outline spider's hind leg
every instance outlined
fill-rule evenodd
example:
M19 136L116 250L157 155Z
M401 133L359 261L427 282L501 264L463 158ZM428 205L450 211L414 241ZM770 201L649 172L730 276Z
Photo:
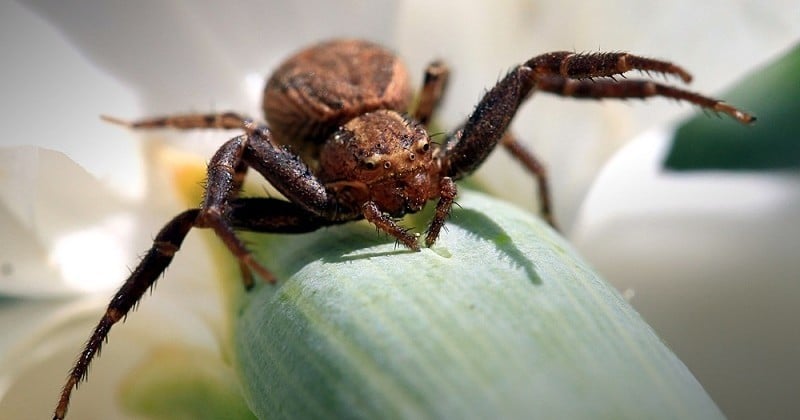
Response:
M169 128L184 130L193 129L213 128L222 129L236 129L243 128L245 124L249 119L237 113L231 112L223 112L219 113L191 113L148 118L132 121L128 121L117 118L104 115L100 117L105 121L135 129L146 129Z
M528 172L536 178L538 188L540 212L543 219L552 227L558 230L552 207L552 198L549 186L549 179L546 168L536 156L530 151L510 132L506 132L502 138L501 143L510 154L525 167Z
M442 98L449 78L450 71L446 64L440 61L434 61L427 66L423 81L423 85L419 94L418 100L414 114L414 118L422 124L427 127Z

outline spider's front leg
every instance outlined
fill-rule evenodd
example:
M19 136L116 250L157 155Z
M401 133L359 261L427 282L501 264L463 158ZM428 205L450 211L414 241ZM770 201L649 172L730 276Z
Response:
M202 211L201 209L190 209L176 216L159 231L150 250L144 256L136 268L112 298L103 316L95 328L71 371L63 388L53 416L54 420L65 419L72 392L82 380L86 379L88 368L95 356L99 355L101 348L114 324L125 317L140 300L146 291L150 289L170 264L191 228L198 227L197 221ZM272 198L246 198L229 201L228 224L238 230L268 233L299 233L310 232L321 227L337 223L316 216L305 211L295 204Z
M244 263L250 262L247 252L232 232L225 229L226 224L218 220L217 216L221 213L220 204L234 198L240 187L246 167L241 160L241 149L245 142L242 135L226 143L214 156L208 170L208 188L203 208L187 210L174 218L162 228L155 238L153 245L111 300L104 315L94 330L69 375L54 413L54 419L63 419L66 414L72 391L80 381L86 378L89 365L93 359L100 351L112 326L128 314L148 289L152 287L169 265L189 231L194 227L213 227L232 250L243 250L237 254ZM253 261L247 266L254 269L267 280L274 279L268 271ZM247 286L249 276L245 274L245 280Z
M542 166L538 164L538 160L507 132L510 124L519 107L531 92L534 85L533 70L525 66L519 66L504 77L501 81L485 94L461 129L449 135L442 147L441 154L444 175L456 180L460 179L474 172L484 161L499 142L505 138L504 142L515 157L526 163L525 158L529 158L527 163L536 163L538 167L532 170L533 174L539 178L541 183L546 185L546 178ZM549 196L547 196L543 203L549 209Z
M264 280L274 284L276 280L272 273L256 261L244 244L237 236L232 225L227 219L230 208L228 203L238 196L248 166L243 157L250 136L242 135L226 142L215 154L208 165L206 186L206 190L200 213L196 219L195 226L205 228L211 228L231 252L239 261L242 270L245 287L249 289L254 283L251 272L255 272Z
M359 213L341 211L320 180L315 177L310 169L300 158L285 147L279 145L273 140L271 131L265 125L257 125L251 121L245 121L243 126L247 134L234 138L223 145L214 156L209 164L206 195L196 222L197 227L212 228L218 236L238 259L242 267L246 287L252 287L253 282L250 272L254 272L267 281L275 283L275 278L270 271L258 263L235 233L236 227L231 219L231 201L237 198L241 185L241 179L248 166L258 172L291 202L293 206L318 223L332 224L353 220Z
M691 103L712 111L729 115L738 121L746 124L756 120L753 116L721 101L692 92L647 80L632 80L594 79L612 77L633 70L675 75L687 83L692 77L680 67L671 63L623 53L576 54L568 52L558 52L540 55L513 69L484 96L461 130L449 136L443 148L442 155L444 174L458 180L475 171L500 141L531 172L539 179L543 213L547 216L550 201L544 169L534 155L524 149L521 144L507 135L508 127L521 105L535 89L567 97L596 99L609 98L625 99L630 98L668 97Z
M426 246L431 247L435 242L449 214L457 194L457 187L453 179L449 177L443 177L440 181L439 195L440 197L436 207L434 215L428 228L426 234Z
M250 150L248 135L239 136L225 143L213 157L208 168L207 190L202 208L187 210L175 217L159 231L151 248L112 298L103 316L93 331L64 385L53 418L59 420L65 417L72 393L80 381L86 378L89 365L99 353L113 325L125 317L167 268L192 227L205 227L212 228L239 260L242 267L246 287L253 286L249 270L255 271L266 280L274 282L274 276L266 269L256 262L236 235L234 229L259 232L292 233L310 232L321 227L348 221L324 217L309 211L300 205L270 198L241 199L237 197L248 160L268 161L270 156L280 156L279 160L294 160L290 153L269 141L268 130L252 137L256 146ZM282 175L291 179L291 173L302 174L309 170L300 163L295 165L288 164L289 172ZM295 191L294 197L303 196L302 192ZM264 171L264 167L256 165L255 169ZM265 157L258 153L270 155Z
M86 378L89 365L95 356L99 354L102 346L105 341L112 326L125 317L141 298L146 291L153 286L156 281L167 268L191 228L195 225L195 221L199 213L199 209L192 209L179 214L163 227L154 240L153 245L111 300L104 314L87 342L76 363L69 373L66 383L61 391L60 398L54 413L54 420L59 420L65 417L72 392L77 386L80 381Z

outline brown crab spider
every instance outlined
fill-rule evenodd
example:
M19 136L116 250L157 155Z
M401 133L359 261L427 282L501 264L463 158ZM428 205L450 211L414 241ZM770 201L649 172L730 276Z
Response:
M432 142L427 127L443 93L449 74L446 66L438 61L428 65L415 109L410 109L412 94L406 68L394 54L375 44L359 40L334 40L308 47L287 59L270 78L264 90L263 107L267 124L261 124L235 113L189 114L129 122L105 118L137 129L170 127L180 129L213 128L243 129L243 133L222 145L208 164L206 195L201 206L178 214L160 230L151 248L112 299L69 375L54 413L54 419L64 419L73 389L86 377L88 367L101 348L112 326L125 316L164 272L192 228L212 228L240 263L246 288L254 286L253 274L271 283L277 281L269 269L258 263L239 238L236 232L302 233L328 226L364 219L412 250L420 250L419 238L395 221L404 214L418 212L429 200L437 200L435 212L425 234L425 245L435 244L457 194L456 181L474 172L499 143L537 178L542 216L554 226L545 168L507 129L520 106L536 91L567 97L596 99L665 97L694 104L704 109L728 115L746 125L756 118L723 102L679 88L649 80L612 79L633 70L675 76L687 83L692 79L688 72L672 63L624 53L589 53L554 52L536 56L513 69L485 94L467 120L439 144ZM238 195L248 167L259 173L287 198L243 198Z

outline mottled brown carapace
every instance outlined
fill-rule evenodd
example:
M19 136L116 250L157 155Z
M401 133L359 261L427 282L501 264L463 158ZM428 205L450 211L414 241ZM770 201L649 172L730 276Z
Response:
M623 53L578 54L567 52L541 54L515 67L484 95L466 121L439 141L433 143L426 128L443 94L449 69L439 61L428 65L415 107L411 106L412 91L406 68L395 54L378 45L360 40L334 40L311 46L288 58L271 76L264 89L263 106L267 125L231 112L211 114L186 114L130 122L104 117L133 128L240 128L244 133L224 143L208 164L206 193L202 206L179 213L158 232L153 245L113 298L70 373L53 416L63 420L73 388L86 377L88 366L98 353L112 325L124 317L166 269L191 228L212 228L240 263L246 288L253 287L253 272L267 282L277 281L268 269L256 261L237 235L237 231L284 233L310 232L322 227L364 219L412 250L420 250L418 236L398 224L398 217L418 211L430 200L437 200L436 210L424 236L428 247L436 241L458 191L455 182L476 170L499 143L537 178L542 216L554 226L545 170L538 160L507 130L520 105L536 91L576 98L629 98L666 97L688 102L748 124L754 117L720 101L655 81L612 78L633 70L675 76L687 83L691 77L684 69L671 63ZM248 167L260 174L287 198L244 198L238 196Z

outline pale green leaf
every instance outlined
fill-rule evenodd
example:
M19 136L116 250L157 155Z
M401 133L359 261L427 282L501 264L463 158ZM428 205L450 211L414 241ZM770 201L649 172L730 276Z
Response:
M688 370L619 295L584 263L564 240L534 216L479 193L464 191L438 244L415 254L397 246L367 224L349 224L306 235L268 237L254 244L266 263L282 280L278 286L262 285L243 297L235 327L235 346L238 368L249 405L259 418L609 418L722 418L722 414Z

